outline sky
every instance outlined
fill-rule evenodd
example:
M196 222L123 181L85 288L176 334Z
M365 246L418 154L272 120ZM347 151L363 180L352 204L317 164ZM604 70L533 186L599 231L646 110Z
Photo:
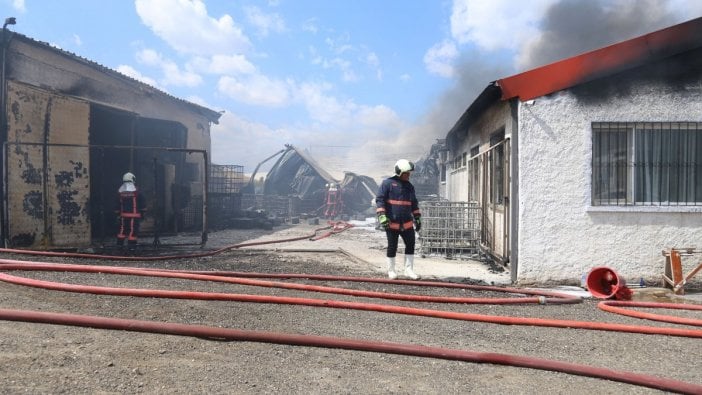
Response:
M224 113L211 130L213 164L241 165L248 174L261 162L289 144L308 151L324 168L341 179L345 170L378 178L391 173L396 159L418 160L427 155L432 144L444 137L469 105L490 82L510 75L702 16L702 0L245 0L239 1L199 0L0 0L0 17L15 17L17 21L10 29L118 71L172 95ZM260 167L263 173L275 162L271 159Z

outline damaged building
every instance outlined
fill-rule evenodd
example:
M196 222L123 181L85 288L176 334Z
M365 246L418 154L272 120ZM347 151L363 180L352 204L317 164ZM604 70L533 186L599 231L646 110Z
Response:
M702 240L702 48L702 17L675 26L494 81L482 91L447 134L446 181L444 197L451 202L476 202L480 206L482 222L480 241L482 248L511 269L512 280L521 283L576 282L593 267L610 266L625 278L659 283L663 273L664 259L661 251L675 247L699 247Z
M204 218L202 198L206 193L206 172L210 147L210 125L219 121L220 113L180 99L91 61L4 28L2 46L2 90L3 205L1 216L3 242L6 247L44 248L85 246L114 238L116 220L114 210L117 189L125 172L133 172L147 200L147 216L142 225L143 232L174 232L189 228L205 228L195 220Z
M261 194L251 194L252 188L242 198L244 202L243 206L266 210L271 214L285 219L298 216L318 217L331 219L344 217L374 215L372 203L378 188L377 183L370 177L345 171L343 179L338 180L305 151L292 145L285 145L285 148L273 156L279 156L267 174Z

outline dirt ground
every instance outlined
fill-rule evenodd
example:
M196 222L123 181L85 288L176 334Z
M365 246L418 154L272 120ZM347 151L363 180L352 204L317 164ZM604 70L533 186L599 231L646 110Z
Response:
M662 392L634 385L543 370L370 352L250 342L213 340L193 337L4 321L0 322L0 394L118 394L129 393L178 394L208 393L219 394L352 394L496 394L645 394ZM0 309L21 309L212 326L216 327L303 334L431 346L488 353L502 353L576 363L702 384L702 361L700 339L670 336L494 324L364 311L290 305L213 301L126 297L60 292L0 282ZM158 261L102 261L91 259L35 257L5 253L1 258L53 262L191 270L214 270L273 273L303 273L384 278L383 268L366 257L381 254L382 238L359 229L352 229L312 243L279 244L231 250L207 257ZM231 284L150 277L63 272L13 271L13 275L62 282L128 288L142 288L255 294L364 302L491 315L578 320L664 327L698 328L641 320L603 312L592 298L576 305L508 305L427 303L396 301ZM388 284L299 280L285 280L291 282L387 292L452 296L499 297L520 295L491 292ZM309 226L261 231L223 231L210 234L208 246L215 248L250 240L269 240L307 234ZM334 252L341 239L353 254ZM681 311L673 314L700 319L700 313ZM351 241L362 240L363 248Z

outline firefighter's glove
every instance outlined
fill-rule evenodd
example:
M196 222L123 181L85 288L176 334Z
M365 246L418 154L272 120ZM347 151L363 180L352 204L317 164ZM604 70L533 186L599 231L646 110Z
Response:
M421 216L415 216L414 220L415 222L415 231L418 232L421 230L422 225Z
M378 215L378 221L381 226L384 230L387 230L389 226L389 222L388 218L385 214L382 214Z

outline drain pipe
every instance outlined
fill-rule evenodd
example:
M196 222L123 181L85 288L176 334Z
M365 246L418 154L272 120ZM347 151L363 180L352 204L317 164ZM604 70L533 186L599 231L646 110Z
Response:
M254 342L374 352L477 363L487 363L559 372L614 381L666 391L688 394L702 394L702 385L630 372L614 370L551 360L498 353L486 353L409 344L369 341L331 337L260 331L242 330L205 326L124 319L33 311L27 311L0 309L0 319L14 321L83 327L186 336L209 339Z

